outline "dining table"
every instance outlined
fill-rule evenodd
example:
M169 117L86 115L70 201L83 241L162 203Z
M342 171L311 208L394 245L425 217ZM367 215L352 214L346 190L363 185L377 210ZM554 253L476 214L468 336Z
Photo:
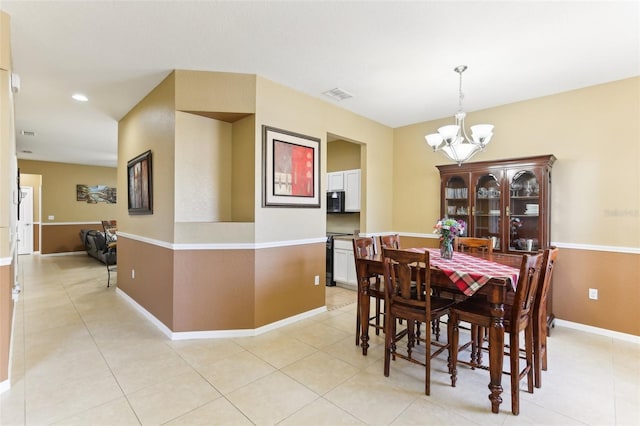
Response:
M504 305L511 293L515 293L522 260L522 256L517 254L493 253L478 252L474 253L455 252L451 260L440 257L440 250L433 248L405 248L408 250L424 252L429 251L431 277L431 286L464 297L476 297L490 305L491 325L488 330L489 350L490 399L493 413L498 413L502 399L501 395L503 391L502 382L504 343ZM368 320L370 308L369 279L358 280L359 313L361 328L360 332L362 353L366 356L369 345ZM366 277L375 274L384 275L382 253L376 253L356 259L357 277Z

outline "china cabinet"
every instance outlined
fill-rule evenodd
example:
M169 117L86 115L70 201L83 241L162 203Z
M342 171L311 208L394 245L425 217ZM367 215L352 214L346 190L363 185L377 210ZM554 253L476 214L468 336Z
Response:
M465 221L466 225L465 236L491 238L494 243L494 251L509 253L520 253L533 252L548 247L550 239L550 215L551 169L556 157L552 155L503 160L437 166L441 177L441 216Z
M473 237L492 238L495 252L522 254L547 248L550 243L550 235L551 169L556 159L552 154L531 157L492 161L465 163L460 166L456 164L436 166L440 170L441 184L441 217L447 217L465 221L467 226L464 235ZM549 327L554 318L551 304L552 298L549 294L547 310Z

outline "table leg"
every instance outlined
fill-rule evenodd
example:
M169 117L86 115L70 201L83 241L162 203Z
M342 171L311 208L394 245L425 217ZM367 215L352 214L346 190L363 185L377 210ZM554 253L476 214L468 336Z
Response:
M502 303L502 298L499 296L497 302L494 297L490 297L491 315L491 325L489 329L489 359L490 383L488 386L491 392L489 396L492 406L492 413L499 413L499 407L502 402L501 392L503 392L503 388L501 384L504 358L504 326L503 322L504 314L504 306Z
M369 280L365 278L361 279L358 279L358 286L359 310L358 314L360 318L361 334L360 332L362 353L366 357L369 344L369 337L368 333L369 327L369 313L370 307L369 284ZM360 261L357 266L359 270L357 275L360 277L366 277L367 268L365 263Z

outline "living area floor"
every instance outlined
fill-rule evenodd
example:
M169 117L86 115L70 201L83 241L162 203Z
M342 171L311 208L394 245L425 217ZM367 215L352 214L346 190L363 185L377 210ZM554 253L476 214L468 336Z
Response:
M373 336L367 358L354 343L356 292L335 287L327 287L327 312L256 337L171 341L111 288L106 287L106 267L85 254L64 256L20 255L19 267L22 292L16 305L10 389L0 396L0 425L130 425L257 424L261 425L414 424L543 424L640 425L640 349L638 344L561 327L553 328L549 342L549 370L543 373L543 387L530 394L521 389L521 415L511 415L508 377L503 375L504 399L499 415L491 413L487 387L488 371L459 367L457 387L451 388L444 354L432 362L431 396L424 396L424 372L421 367L402 360L393 361L390 377L383 377L383 338Z

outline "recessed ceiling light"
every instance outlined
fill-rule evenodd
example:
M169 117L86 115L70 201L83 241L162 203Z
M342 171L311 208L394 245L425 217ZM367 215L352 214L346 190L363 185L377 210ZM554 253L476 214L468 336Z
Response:
M75 100L79 101L84 102L88 101L88 97L82 94L79 93L72 95L72 97Z
M335 88L328 91L324 92L323 93L323 94L335 100L339 101L353 97L354 96L350 93L342 89L338 88Z

